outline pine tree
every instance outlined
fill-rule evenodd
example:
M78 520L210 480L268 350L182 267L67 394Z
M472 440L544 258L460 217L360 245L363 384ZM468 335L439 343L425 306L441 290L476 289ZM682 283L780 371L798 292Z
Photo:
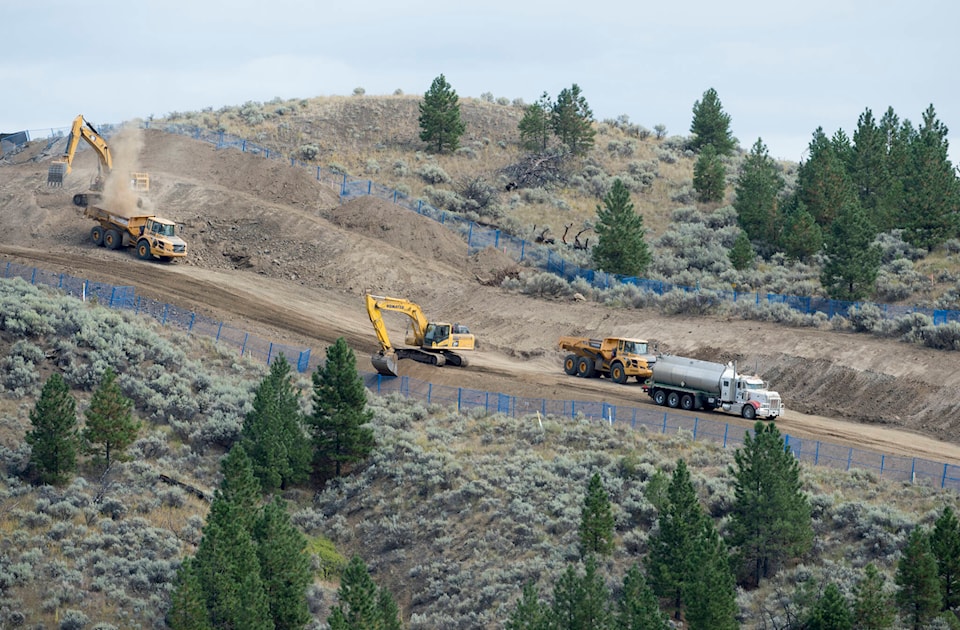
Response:
M579 531L581 557L585 557L590 554L608 555L612 552L614 544L614 517L609 498L605 490L599 473L594 473L590 479L581 514L581 520Z
M338 604L332 611L328 620L331 630L365 630L378 628L382 620L378 603L378 589L371 577L365 564L359 556L353 556L342 574L338 595Z
M895 582L898 587L895 597L896 602L906 622L915 630L921 630L934 617L940 612L942 603L937 572L937 561L930 549L930 538L922 528L918 527L912 531L899 559L895 576Z
M377 606L381 621L380 630L403 630L403 624L400 615L400 610L393 596L387 589L380 587L378 590L378 601Z
M260 481L264 492L270 492L304 480L309 476L312 452L304 430L298 392L293 386L291 367L284 355L281 354L272 360L269 373L262 381L256 390L252 409L246 416L242 430L242 443L250 458L256 475Z
M553 603L548 616L548 628L560 630L604 630L612 628L613 618L610 609L610 594L601 575L597 571L596 562L594 556L589 556L584 563L584 573L581 577L573 564L569 565L563 576L556 583L553 593Z
M545 91L537 102L527 106L523 116L518 125L521 144L527 151L543 152L547 150L552 131L551 126L551 117L553 109L553 104Z
M713 524L708 518L702 518L701 529L694 543L694 555L691 562L695 570L685 588L686 610L686 621L690 630L735 630L739 627L736 619L739 611L736 599L736 589L735 580L730 567L730 559L727 548Z
M738 235L736 240L728 255L733 267L739 271L749 268L756 258L756 254L746 233L741 230Z
M598 241L592 252L593 261L599 268L608 273L629 276L639 276L646 270L652 258L644 238L646 233L642 215L635 213L629 190L619 178L613 182L611 189L603 199L603 206L597 206L598 221L594 229L598 236Z
M31 461L38 471L41 479L44 483L58 484L67 480L76 469L76 461L80 443L75 400L71 394L69 387L59 373L53 373L44 384L39 398L29 416L33 428L25 435L25 440L31 447Z
M261 575L256 545L245 525L247 518L236 505L217 497L212 504L195 557L195 565L201 588L206 598L206 607L209 612L211 624L216 627L257 630L273 627L269 604Z
M367 409L366 389L357 371L355 356L341 336L327 351L325 364L317 368L313 374L313 411L308 421L311 426L315 448L316 466L321 474L340 476L344 465L359 462L368 457L375 444L372 429L367 425L373 417L373 412Z
M668 630L669 624L666 616L661 612L656 596L650 588L639 566L635 564L624 574L622 594L618 602L617 623L613 626L619 630ZM524 626L515 630L526 630Z
M761 242L771 246L778 241L783 218L780 209L780 195L785 185L783 178L778 171L775 163L769 156L766 146L759 137L742 164L735 186L735 198L733 205L737 212L739 225L753 241Z
M593 128L593 114L578 85L574 84L569 88L565 89L560 92L553 106L550 120L551 128L562 144L574 155L586 155L594 145L595 130Z
M306 551L307 541L303 534L292 525L284 501L277 496L274 501L264 506L253 529L253 537L256 544L262 580L269 604L270 615L277 630L291 630L303 628L311 619L305 592L312 581L310 559Z
M792 196L792 203L787 204L784 212L783 227L778 243L786 255L796 260L805 261L820 251L823 245L822 230L803 203L797 196Z
M799 462L789 450L774 423L755 422L754 435L745 434L743 447L734 453L735 464L729 468L735 479L735 497L730 526L730 545L738 550L737 563L744 571L744 583L758 585L760 580L773 574L781 561L801 556L811 548L813 537L811 510L808 498L802 490Z
M506 630L543 630L546 617L546 607L540 599L539 591L533 582L526 582L523 587L521 596L510 614L505 627Z
M930 539L931 550L937 561L938 573L943 610L954 610L960 607L960 523L951 507L947 505L935 523Z
M827 229L834 221L837 210L856 202L857 196L845 164L837 152L837 147L825 134L822 128L818 128L814 133L808 148L809 156L807 160L801 163L798 169L797 196L806 209L814 218L817 224Z
M829 296L834 299L852 301L863 299L873 292L881 261L881 250L874 242L877 233L857 201L853 200L846 203L840 210L828 233L824 247L824 253L827 259L821 271L820 281Z
M167 623L172 630L213 630L206 605L206 598L194 566L194 559L188 557L183 562L177 573L171 598L171 605L166 617Z
M715 89L710 87L703 95L702 99L695 102L693 108L693 117L690 130L693 135L691 147L697 152L707 145L713 145L719 155L731 155L735 146L735 141L730 130L731 117L723 111L722 105Z
M686 604L686 596L698 570L694 563L698 538L703 530L702 521L706 518L692 483L689 472L684 460L680 459L672 475L667 495L667 501L658 518L659 528L651 536L649 542L650 551L646 561L648 580L653 591L660 597L669 599L675 619L679 620Z
M891 595L885 591L885 579L873 563L869 563L864 569L864 574L854 587L853 621L855 627L861 630L886 630L892 627L896 617L895 611Z
M947 127L937 120L932 103L923 114L923 123L910 144L910 159L904 182L903 206L901 212L901 226L905 228L904 238L915 246L930 250L957 234L960 209L960 182L948 157L949 146Z
M848 602L835 583L830 583L826 587L821 598L817 601L805 627L810 630L851 630L853 626L853 619Z
M105 467L109 468L113 458L122 458L124 450L135 440L141 424L133 418L131 411L133 406L132 401L123 395L116 381L116 375L112 368L106 368L100 384L93 394L89 408L85 411L86 426L82 433L83 439L87 446L88 451L104 461Z
M698 194L699 201L706 203L723 201L726 187L726 170L713 144L704 146L694 166L693 185L694 189Z
M253 465L242 444L235 444L227 454L220 460L221 482L214 495L238 507L240 513L244 515L244 526L251 529L261 503L262 491L260 483L255 475Z
M457 149L459 145L459 141L465 130L465 125L462 121L458 96L442 74L433 80L429 90L425 93L424 98L419 104L419 124L421 129L420 140L431 144L437 153L451 152Z
M891 174L888 162L888 140L884 131L873 116L872 111L868 108L859 116L857 129L853 134L854 150L852 162L849 169L851 180L859 198L860 204L871 221L881 233L894 227L893 221L898 203L900 186Z

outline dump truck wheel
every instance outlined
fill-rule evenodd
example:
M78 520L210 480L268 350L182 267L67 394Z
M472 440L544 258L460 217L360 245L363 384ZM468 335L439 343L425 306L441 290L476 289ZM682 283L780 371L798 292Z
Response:
M667 398L667 405L671 408L678 408L680 403L680 395L675 392L670 392Z
M572 376L577 374L577 359L576 355L572 354L568 354L564 359L564 370L566 374Z
M148 260L152 258L150 245L148 241L144 239L138 242L137 247L137 254L140 259L144 260Z
M110 229L105 232L103 241L105 246L110 249L117 249L121 246L122 238L119 232L114 229Z
M616 362L611 366L610 373L610 377L615 383L622 384L626 382L628 377L627 377L624 366L621 362Z
M577 375L584 378L589 378L593 377L595 372L593 362L589 359L585 357L579 357L577 361Z
M656 389L653 396L654 403L660 406L664 406L667 400L667 396L665 391L661 389Z
M753 405L747 404L743 406L741 413L742 417L747 420L754 420L756 417L756 410Z
M690 394L685 394L681 399L680 404L681 408L685 410L693 410L695 405L694 397Z
M98 225L91 229L91 237L94 243L99 246L103 246L104 242L104 231L102 227Z

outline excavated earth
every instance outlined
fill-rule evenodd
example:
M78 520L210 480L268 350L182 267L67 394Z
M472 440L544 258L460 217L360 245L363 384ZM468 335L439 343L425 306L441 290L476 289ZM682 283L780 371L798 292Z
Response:
M115 156L115 173L139 170L150 172L152 189L142 198L145 206L182 224L190 258L173 263L138 261L132 249L112 251L94 246L88 234L92 225L71 202L73 194L85 191L96 173L97 157L89 150L79 152L62 189L46 185L48 163L63 147L38 141L0 160L0 259L114 284L135 286L137 293L217 318L267 339L321 350L342 336L356 352L361 370L373 371L367 358L378 346L362 300L366 292L408 298L422 305L428 317L466 323L480 340L468 368L436 368L403 360L400 373L425 381L532 398L598 401L656 409L638 386L565 376L556 344L559 335L615 335L643 337L659 344L660 350L708 360L734 360L757 369L783 397L788 412L778 422L782 433L880 452L960 465L960 354L937 351L867 335L716 318L665 316L655 310L615 309L588 302L534 298L500 289L499 279L518 270L514 261L496 249L470 253L464 241L444 225L383 200L365 196L341 204L336 190L317 180L312 170L156 130L137 131L124 161ZM405 327L403 315L387 321L391 336L402 343ZM750 426L737 417L716 413L716 420Z

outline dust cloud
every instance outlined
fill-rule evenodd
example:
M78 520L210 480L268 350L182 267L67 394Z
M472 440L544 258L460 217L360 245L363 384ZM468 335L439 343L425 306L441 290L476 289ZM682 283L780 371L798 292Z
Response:
M144 195L146 191L141 192L134 189L134 180L133 173L142 172L139 162L139 157L144 145L142 131L136 123L127 123L111 137L109 145L113 166L111 173L107 175L104 183L103 196L104 205L112 211L126 217L138 216L152 213L150 202Z

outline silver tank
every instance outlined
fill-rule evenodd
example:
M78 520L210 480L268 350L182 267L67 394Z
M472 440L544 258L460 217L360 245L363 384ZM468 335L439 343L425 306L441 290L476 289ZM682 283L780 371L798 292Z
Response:
M662 355L652 366L654 381L663 385L691 388L720 394L720 381L725 372L729 371L732 376L732 369L723 364L676 356Z

